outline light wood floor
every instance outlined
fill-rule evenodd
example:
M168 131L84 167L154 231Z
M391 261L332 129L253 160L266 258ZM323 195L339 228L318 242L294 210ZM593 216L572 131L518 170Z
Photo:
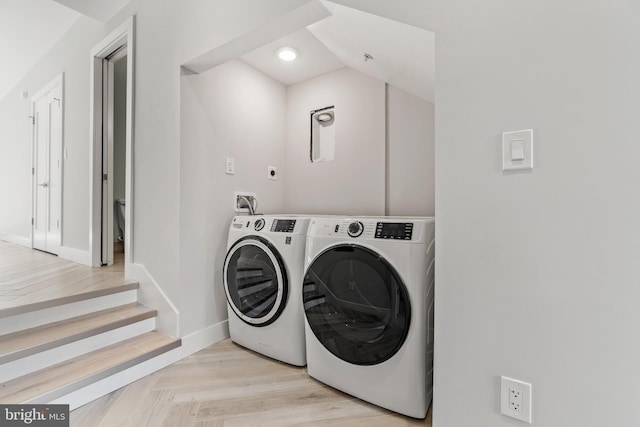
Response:
M348 426L431 426L430 412L425 420L414 420L377 407L330 388L308 377L305 369L286 365L241 348L228 340L217 344L72 412L71 427L165 426L170 427L321 425ZM120 261L110 267L92 268L69 262L52 255L0 241L0 316L19 307L96 289L119 280L124 281L124 266ZM123 259L121 254L116 261Z
M92 268L65 260L53 255L6 242L0 240L0 313L4 310L77 294L84 292L92 292L99 291L104 288L126 283L124 276L124 266L122 253L117 256L116 263L108 267Z
M431 426L431 409L426 420L416 420L396 414L359 400L324 385L308 377L305 368L295 368L241 348L227 339L113 393L75 410L71 414L71 427L112 427L142 426L191 427L268 426L360 426L364 427L391 426Z

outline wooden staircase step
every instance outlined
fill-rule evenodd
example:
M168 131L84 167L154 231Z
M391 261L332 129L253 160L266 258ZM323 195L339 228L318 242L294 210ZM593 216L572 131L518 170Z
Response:
M157 316L156 310L149 309L137 303L122 306L96 312L9 334L0 337L0 364L6 363L15 360L86 338Z
M113 294L130 290L134 290L138 289L138 282L127 280L123 278L105 277L94 277L85 278L71 285L66 285L66 291L64 297L57 296L55 289L51 289L36 293L38 300L33 301L33 295L19 296L12 298L8 294L0 299L0 318L31 312L76 302ZM71 286L72 292L68 291Z
M154 331L121 342L21 377L0 384L0 401L4 404L33 403L46 403L100 380L180 346L182 340Z

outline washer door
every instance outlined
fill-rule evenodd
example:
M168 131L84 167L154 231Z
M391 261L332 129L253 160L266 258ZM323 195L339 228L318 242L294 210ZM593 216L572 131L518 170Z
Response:
M223 271L225 292L230 306L238 317L248 324L255 326L265 326L273 322L278 318L285 306L288 292L286 269L278 252L267 240L257 236L248 236L237 241L227 254Z
M305 314L309 325L318 340L335 356L349 363L360 365L374 365L385 361L390 358L402 347L409 329L411 311L408 293L395 269L377 253L365 247L344 244L332 247L318 255L308 268L304 279L303 296Z

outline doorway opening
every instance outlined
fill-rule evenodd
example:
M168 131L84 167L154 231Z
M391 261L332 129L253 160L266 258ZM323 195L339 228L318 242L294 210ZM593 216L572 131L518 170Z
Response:
M133 100L133 42L134 20L132 16L94 48L91 54L92 113L91 134L92 139L91 152L91 209L90 252L93 266L110 265L116 262L131 263L132 204L133 200L132 187Z
M105 78L103 82L105 96L104 111L106 112L107 126L103 128L104 134L107 144L103 144L103 173L110 177L107 181L103 180L103 185L108 184L107 188L103 187L102 198L102 250L103 264L107 264L124 262L125 215L126 203L125 170L126 150L126 97L127 77L126 73L127 61L127 46L123 47L103 61ZM113 237L110 239L104 238L108 235ZM107 259L110 254L112 259Z
M32 199L31 242L32 248L58 255L61 246L62 210L62 158L63 136L63 89L64 75L60 74L32 97L32 169Z

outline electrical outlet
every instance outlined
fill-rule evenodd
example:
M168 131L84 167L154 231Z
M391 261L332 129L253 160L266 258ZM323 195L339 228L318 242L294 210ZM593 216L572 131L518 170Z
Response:
M508 398L509 402L509 406L511 410L521 413L523 411L522 404L522 391L517 388L510 387L508 392L509 396Z
M532 385L515 379L501 376L501 414L532 424L532 419L531 413L532 411Z
M268 166L268 178L272 180L277 180L277 168L274 166Z

